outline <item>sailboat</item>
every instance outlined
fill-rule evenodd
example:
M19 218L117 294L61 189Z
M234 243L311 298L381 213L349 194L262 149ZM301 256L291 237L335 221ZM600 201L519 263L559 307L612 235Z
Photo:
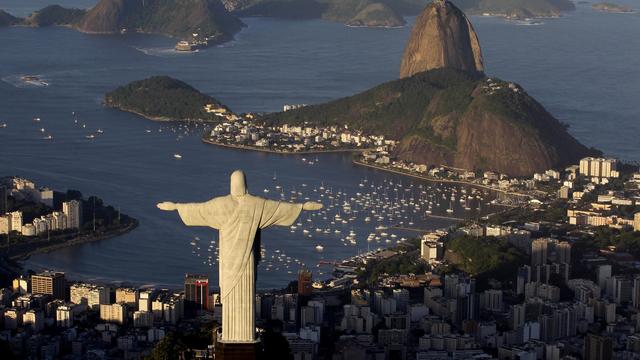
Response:
M452 205L453 207L452 202L451 200L450 202L450 207L445 211L448 213L453 213L454 211Z

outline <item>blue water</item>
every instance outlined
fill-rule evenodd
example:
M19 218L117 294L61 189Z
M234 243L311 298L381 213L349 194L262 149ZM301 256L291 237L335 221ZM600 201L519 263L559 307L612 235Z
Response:
M31 257L26 265L67 271L72 277L173 285L180 284L183 273L211 271L189 244L197 235L203 243L215 238L214 231L183 227L176 215L155 210L154 204L161 200L200 201L228 192L227 175L237 167L247 170L252 192L275 198L273 172L288 192L293 186L313 198L312 188L323 185L355 195L364 177L379 184L386 179L398 179L385 174L353 166L346 155L320 155L316 164L309 166L301 158L228 150L202 144L195 129L189 135L174 133L176 126L152 122L101 106L102 94L124 83L160 73L176 77L223 101L237 112L279 110L284 103L317 103L349 95L398 76L401 53L409 34L409 27L389 30L353 28L322 21L286 21L270 19L244 19L249 26L231 43L192 54L175 54L171 49L175 41L157 36L92 36L61 28L0 28L0 42L12 45L0 55L0 122L9 125L0 131L0 174L22 175L57 189L74 188L100 197L142 221L139 228L126 236ZM472 19L479 34L489 75L519 82L554 115L571 126L570 131L584 143L625 159L640 160L640 148L636 145L640 130L635 106L640 92L640 15L602 14L580 4L578 11L560 19L546 20L540 26L521 26L498 19L480 17ZM278 249L314 268L319 259L340 259L368 249L364 239L373 226L359 222L352 225L360 237L357 246L344 246L337 236L315 236L311 240L284 228L265 231L263 241L269 257ZM260 287L281 287L295 277L284 268L277 270L260 272ZM42 6L47 0L25 2L17 0L0 0L0 7L22 16ZM39 74L51 85L47 87L26 86L19 81L20 74ZM445 226L446 222L416 219L424 227ZM84 137L99 128L105 133L91 142ZM88 7L93 1L74 0L63 4ZM51 142L42 140L41 127L55 138ZM318 243L326 247L321 254L313 249ZM71 111L78 113L79 125L73 122ZM172 158L177 152L184 157L179 161ZM33 123L32 117L42 117L41 123ZM270 186L268 195L261 191Z

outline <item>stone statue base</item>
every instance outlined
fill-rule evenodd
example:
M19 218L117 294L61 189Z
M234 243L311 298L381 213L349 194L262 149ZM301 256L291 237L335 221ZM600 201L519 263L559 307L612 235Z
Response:
M257 358L258 348L259 342L236 343L228 342L217 342L215 349L215 360L254 360Z

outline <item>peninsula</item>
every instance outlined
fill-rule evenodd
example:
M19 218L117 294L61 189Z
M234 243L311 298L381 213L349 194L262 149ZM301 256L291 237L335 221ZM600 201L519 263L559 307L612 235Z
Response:
M104 203L102 199L92 196L85 198L79 191L71 190L60 192L44 187L40 187L31 180L17 177L0 177L0 194L2 201L0 210L0 263L8 263L26 258L33 254L51 251L66 247L113 237L126 233L136 228L138 224L137 220ZM0 273L7 270L5 266L0 266Z
M225 106L216 99L203 93L183 82L167 76L155 76L142 80L134 81L107 93L104 100L106 106L133 113L151 120L164 121L204 121L235 120L236 116Z

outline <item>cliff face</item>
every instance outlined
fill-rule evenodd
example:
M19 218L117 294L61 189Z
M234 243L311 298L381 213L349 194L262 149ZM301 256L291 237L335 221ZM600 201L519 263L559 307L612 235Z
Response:
M472 93L472 100L464 112L445 115L444 121L432 120L430 126L435 137L449 136L444 144L432 141L429 137L410 135L403 138L396 150L395 156L404 160L433 165L446 164L456 167L468 169L487 169L515 176L526 176L552 168L569 164L591 152L566 131L565 127L549 114L543 107L516 85L502 82L494 82L500 89L494 92L488 89L486 82L478 85Z
M77 27L82 32L101 34L117 33L124 29L165 35L177 37L189 37L193 33L197 33L202 36L218 38L225 41L230 38L245 25L234 16L229 14L222 3L218 0L102 0L87 13L79 23Z
M470 22L463 12L450 2L443 0L433 0L422 12L418 17L414 26L409 40L405 49L401 65L400 77L405 78L421 72L439 68L451 68L466 71L484 71L483 60L481 50L477 36Z

